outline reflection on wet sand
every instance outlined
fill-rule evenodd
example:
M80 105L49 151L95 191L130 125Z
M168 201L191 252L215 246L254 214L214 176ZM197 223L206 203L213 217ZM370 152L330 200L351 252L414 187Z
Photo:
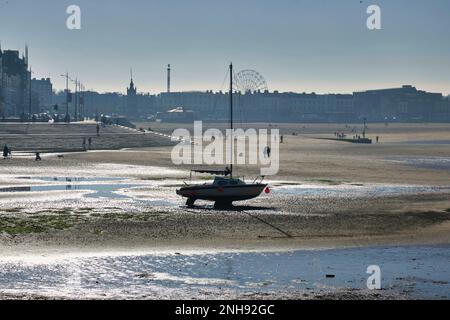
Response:
M368 248L275 252L190 254L181 252L169 254L113 255L63 258L54 261L38 262L17 260L5 262L0 261L0 296L8 294L21 294L32 296L67 298L126 299L194 299L288 297L302 299L339 296L344 295L355 298L380 298L379 291L369 291L366 286L367 276L366 270L369 265L379 265L382 272L382 285L384 298L398 299L407 298L450 299L450 278L447 272L450 248L443 246L419 246L417 247L380 247Z

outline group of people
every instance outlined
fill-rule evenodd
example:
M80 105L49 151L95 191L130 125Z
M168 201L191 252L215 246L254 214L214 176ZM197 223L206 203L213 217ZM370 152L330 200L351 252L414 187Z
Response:
M336 132L334 133L335 137L342 139L346 138L346 135L343 133ZM361 139L361 135L356 134L353 136L353 140L359 140ZM380 141L380 137L378 136L376 136L376 143L379 143Z
M87 138L89 139L83 138L82 145L83 150L86 151L90 150L92 145L92 141L93 141L91 137ZM5 144L3 148L3 159L6 159L11 158L12 154L11 148L6 144ZM42 159L40 155L40 152L36 152L35 155L35 160L37 161L41 161Z
M92 141L93 141L91 137L87 138L89 139L83 138L82 145L83 150L86 151L90 150L92 145Z
M7 144L5 144L3 148L3 159L7 159L12 157L12 152L10 146L9 148ZM36 152L35 155L35 160L37 161L41 161L42 159L40 155L40 152Z

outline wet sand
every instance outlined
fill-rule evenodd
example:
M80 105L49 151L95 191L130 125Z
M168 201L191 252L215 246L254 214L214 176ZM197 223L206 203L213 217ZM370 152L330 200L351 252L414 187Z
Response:
M321 250L306 250L267 252L204 252L200 251L155 253L129 252L89 255L83 254L16 257L0 262L0 298L41 299L219 299L410 299L450 299L450 280L448 276L449 246L437 246L370 247L364 248ZM367 268L374 265L380 267L382 278L382 290L370 291L367 287Z
M344 186L368 186L373 183L382 186L416 186L439 187L444 189L429 194L418 191L413 194L383 194L375 192L362 198L355 195L324 197L313 190L306 195L273 192L254 200L237 204L234 210L216 211L204 203L194 210L185 208L183 200L175 195L176 186L189 179L188 167L173 167L170 157L171 147L161 147L65 154L63 160L54 154L44 155L44 161L38 163L29 158L3 160L0 175L0 188L24 184L23 180L14 179L21 176L78 177L115 177L142 182L160 181L164 178L173 180L160 184L163 191L159 198L172 200L172 207L145 204L137 211L159 216L148 221L105 221L84 215L81 223L68 230L14 236L14 245L44 242L46 246L55 243L86 247L95 246L99 247L165 245L201 246L242 248L263 247L290 247L356 245L396 243L440 243L448 241L447 224L450 215L446 210L450 208L450 191L444 188L450 186L450 170L410 165L401 159L432 157L450 159L450 149L439 145L422 143L429 140L450 139L450 125L391 125L387 127L381 124L370 128L386 142L367 146L332 141L316 140L316 136L325 136L324 130L339 131L331 125L300 125L281 128L282 132L303 132L301 136L285 136L285 143L280 145L280 173L276 176L267 178L272 185L311 185L315 187ZM14 209L24 207L23 194L0 192L3 214L14 216ZM64 208L72 214L88 203L80 190L73 190L73 195L78 194L76 202ZM66 206L65 199L46 204L44 197L41 212ZM238 167L238 174L249 176L259 174L255 167ZM119 205L116 213L133 214L128 207ZM137 195L155 197L144 188ZM420 144L405 144L406 139L421 140ZM54 189L45 196L59 199ZM105 232L101 235L92 234L91 229L100 229ZM31 200L43 193L26 193ZM27 208L15 211L27 215ZM45 184L49 182L40 181L32 183Z
M279 126L285 136L280 152L280 173L268 179L272 193L250 201L239 203L231 210L215 210L209 204L200 202L195 209L186 209L184 201L176 196L175 189L188 179L190 166L173 167L170 157L171 147L157 146L110 151L106 150L64 154L63 159L54 154L43 154L43 162L35 162L32 157L22 156L0 162L0 189L14 187L34 187L28 192L0 192L0 250L2 259L18 255L80 252L153 251L179 252L183 250L232 251L296 250L300 249L381 246L450 244L450 172L445 163L450 157L450 124L431 124L393 125L370 125L371 135L380 135L381 144L361 145L315 139L333 136L333 132L346 130L345 125L289 125ZM253 176L259 174L256 167L239 167L238 175ZM57 181L66 177L90 178L94 181ZM172 127L155 128L153 123L152 128L170 134ZM101 178L120 178L121 181L101 181ZM54 186L47 190L35 187L50 185ZM55 181L47 181L43 178L60 177ZM339 296L344 297L349 292L343 291ZM110 184L123 186L111 189Z

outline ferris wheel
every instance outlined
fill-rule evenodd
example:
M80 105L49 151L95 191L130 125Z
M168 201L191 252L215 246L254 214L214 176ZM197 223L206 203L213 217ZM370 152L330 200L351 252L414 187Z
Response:
M250 70L248 69L240 71L236 74L234 74L233 79L233 83L237 91L244 92L242 93L250 92L263 91L268 90L267 82L263 76L255 70Z

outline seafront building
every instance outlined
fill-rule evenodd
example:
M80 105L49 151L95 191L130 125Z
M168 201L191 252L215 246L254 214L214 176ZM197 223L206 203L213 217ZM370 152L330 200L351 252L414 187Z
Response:
M359 122L365 119L371 122L395 121L408 122L450 122L450 98L438 93L432 93L420 90L409 84L401 87L366 91L349 94L326 94L268 91L238 92L234 95L235 121L252 122ZM90 90L82 92L83 115L91 118L103 115L124 116L132 120L156 120L164 122L183 122L195 120L214 121L229 121L229 92L198 91L177 92L170 89L170 67L168 73L168 91L157 94L139 93L132 76L125 95L121 93L100 93ZM47 78L31 80L28 64L28 50L20 57L19 51L0 49L0 119L9 118L19 118L29 113L65 113L67 95L65 91L54 92L51 79ZM71 99L68 104L69 114L73 115L77 113L76 103L80 104L81 99Z
M373 121L395 120L404 122L408 121L427 122L450 121L450 109L449 98L444 96L440 93L432 93L419 90L410 85L405 85L400 88L373 90L362 92L354 92L353 97L355 108L354 112Z
M31 82L32 100L32 113L38 113L43 112L46 110L51 110L53 107L53 86L50 78L44 78L38 79L34 78Z
M2 50L0 47L0 118L3 118L11 116L19 116L28 111L28 107L30 102L29 98L30 74L28 70L28 59L25 55L20 58L19 51L13 50Z
M450 121L450 99L439 93L431 93L419 90L409 84L398 88L364 91L351 94L282 93L274 91L238 93L234 95L235 114L236 120L241 120L247 122L323 122L358 122L364 119L374 122L396 121L407 122L430 122ZM156 109L166 111L171 110L175 107L183 107L187 110L194 112L194 118L199 120L222 121L229 116L226 108L229 97L227 93L208 91L204 92L184 92L162 93L156 96Z
M273 91L238 93L234 94L235 121L248 122L297 122L301 123L328 122L360 122L365 118L371 122L390 122L394 121L409 122L433 122L450 121L450 99L439 93L432 93L419 90L412 86L407 85L397 88L372 90L350 94L324 94L281 92ZM119 93L109 93L101 94L94 92L85 92L88 115L100 114L123 115L131 119L148 119L159 120L163 122L185 122L191 119L223 122L229 118L229 95L225 92L201 91L189 92L165 92L155 95L138 93L133 90L128 90L126 96ZM62 103L64 99L64 94L59 93L54 96L54 100ZM127 89L135 88L134 84Z

